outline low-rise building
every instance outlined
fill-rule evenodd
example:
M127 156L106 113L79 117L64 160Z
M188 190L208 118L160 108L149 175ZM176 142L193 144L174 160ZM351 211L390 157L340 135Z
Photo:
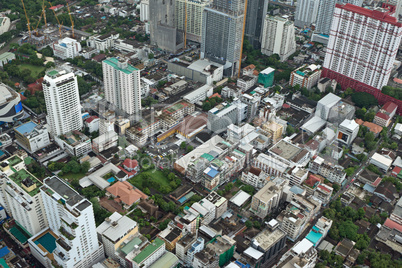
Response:
M153 263L157 261L160 257L164 255L166 251L165 248L165 244L163 240L159 238L156 238L155 240L139 249L136 248L126 256L126 259L129 265L134 268L147 267L151 266Z
M100 120L99 117L95 116L91 116L85 120L84 123L86 127L88 127L89 134L94 132L99 131L99 124Z
M101 35L90 36L87 40L87 46L95 48L100 51L105 51L113 47L115 42L118 38L120 34L113 32L107 34Z
M307 268L311 268L315 267L316 263L317 263L318 253L313 244L308 239L304 238L304 239L295 244L291 249L282 256L278 263L276 267L290 267Z
M274 77L275 69L268 67L260 72L258 75L258 83L263 85L265 89L272 86L274 81Z
M118 250L123 243L130 237L134 236L138 234L138 224L127 216L123 216L117 212L115 212L109 217L105 219L103 223L96 228L96 230L104 247L106 255L111 258L117 261L121 261L118 256ZM125 263L121 263L121 265L125 265Z
M118 136L116 132L112 131L107 131L109 132L104 133L96 138L92 140L92 148L94 152L99 153L110 148L115 147L117 146L118 140Z
M318 174L329 180L331 182L337 183L341 185L345 179L346 178L346 174L342 167L340 166L334 165L325 161L324 159L320 157L316 157L309 165L310 171L316 174Z
M309 65L306 64L298 68L291 73L289 85L293 87L297 85L301 88L305 88L310 89L315 86L320 78L321 74L321 67L322 66L313 64Z
M260 169L252 166L249 169L242 172L241 180L245 183L252 186L257 189L260 189L266 185L271 178L271 177Z
M359 129L359 125L353 120L345 119L340 125L338 129L337 136L337 140L347 145L347 146L351 145L353 141L357 136Z
M15 132L15 136L17 143L25 149L32 153L50 144L49 134L46 128L31 121L29 122L14 128Z
M15 59L15 54L10 52L7 52L0 54L0 67L2 67L10 62ZM0 19L1 21L1 17Z
M317 247L326 236L328 233L332 225L333 221L323 216L322 217L318 219L317 223L313 226L310 232L306 237L306 239L313 243L314 247Z
M210 85L205 85L191 92L184 96L183 95L183 99L191 103L196 103L202 101L211 96L212 96L213 92L213 87Z
M87 136L80 132L75 130L70 133L56 137L55 135L55 140L60 147L64 149L67 153L73 156L79 157L91 152L91 140Z
M204 241L201 237L197 239L197 236L190 233L186 233L176 244L176 255L184 264L189 266L192 264L193 260L195 254L201 251L204 247Z
M116 203L121 203L121 204L125 209L129 209L133 204L137 204L138 203L143 199L147 199L149 197L146 195L138 189L134 188L129 182L125 181L121 182L122 181L117 181L117 182L110 186L111 187L106 188L106 196L107 196L114 199Z
M0 35L1 35L6 32L8 32L8 31L10 28L11 23L10 22L10 18L9 18L5 16L4 17L0 17Z
M81 44L77 40L70 38L66 37L60 40L59 40L52 45L54 56L58 57L64 60L69 58L72 59L78 56L79 56L79 52L81 51Z
M319 185L318 185L314 192L313 196L322 202L323 206L325 206L331 199L333 191L333 188L325 184L321 184Z
M255 76L243 75L237 79L237 86L244 92L245 92L253 86L254 86L257 81L257 77Z
M183 234L182 230L177 227L173 227L169 225L166 229L160 232L157 236L165 242L166 249L169 251L173 251L176 247L177 242L182 238Z
M376 166L383 171L386 172L388 171L392 164L393 160L378 153L374 153L369 162L374 165Z

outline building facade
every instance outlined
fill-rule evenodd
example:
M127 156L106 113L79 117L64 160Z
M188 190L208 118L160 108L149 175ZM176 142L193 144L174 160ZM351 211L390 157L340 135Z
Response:
M293 22L285 18L277 16L269 16L269 15L265 17L261 45L261 53L269 56L274 54L278 54L281 61L287 60L289 56L296 52L296 46L294 26Z
M60 40L56 42L52 45L53 52L55 57L58 57L64 60L69 58L72 59L78 56L79 56L79 52L81 51L81 46L80 42L79 42L74 39L66 37L66 38Z
M105 99L119 109L130 115L138 115L141 109L141 100L140 77L139 70L132 66L124 59L109 58L102 62L104 86L105 86Z
M202 27L203 13L204 9L208 4L208 2L203 0L199 1L195 1L175 0L175 25L178 30L185 32L185 38L194 42L201 43L202 39Z
M220 64L224 65L224 75L231 77L237 75L240 68L240 61L243 33L244 15L244 1L238 0L231 1L227 0L214 0L210 7L204 9L203 18L201 53L201 58L207 58Z
M15 128L14 127L15 132L15 136L18 144L24 148L32 153L50 144L49 134L46 128L42 125L38 125L31 121L31 122L26 123Z
M290 81L290 85L293 87L297 85L301 88L306 87L304 88L310 89L315 86L316 86L321 76L321 66L313 64L309 65L304 65L298 68L291 73Z
M80 101L77 79L74 73L69 73L64 70L52 70L47 73L42 84L44 93L47 111L47 121L51 134L58 136L76 130L82 129L83 125L82 116L81 118Z
M297 2L296 10L295 15L295 23L294 21L295 26L300 27L298 28L310 27L316 21L319 3L320 3L320 0L302 0Z
M90 267L104 258L104 249L102 244L98 240L92 203L78 194L78 193L56 176L45 178L42 188L40 188L43 201L50 228L59 238L56 243L56 247L52 253L55 262L62 267Z
M253 47L256 49L260 49L261 45L261 35L263 24L264 19L265 19L268 8L268 0L248 0L247 5L246 21L244 33L245 36Z
M344 88L350 87L359 90L381 90L383 86L387 85L402 35L402 24L398 22L395 18L389 15L389 12L384 12L377 10L370 10L349 4L343 5L336 4L329 40L323 65L323 76L336 80ZM379 47L383 49L376 49Z

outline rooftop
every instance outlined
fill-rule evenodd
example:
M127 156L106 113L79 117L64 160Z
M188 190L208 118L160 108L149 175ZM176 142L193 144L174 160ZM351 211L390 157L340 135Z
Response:
M160 257L157 261L152 264L149 268L168 268L172 267L179 262L179 260L177 256L170 252L165 252L165 254Z
M134 257L133 261L138 264L142 263L143 261L151 255L157 250L164 244L164 241L159 238L156 238L153 242L144 248L139 254Z
M129 64L128 63L126 67L125 65L125 68L122 68L123 66L120 65L119 59L115 58L109 58L103 61L104 62L109 65L118 70L123 72L127 74L131 74L133 72L138 70L138 69L134 67Z
M297 159L300 154L303 153L303 149L298 147L297 146L283 140L281 140L273 146L270 150L270 152L280 156L285 159L289 161L298 162Z
M27 192L30 196L34 196L39 193L42 183L26 170L24 169L20 169L20 170L16 172L9 176L10 179Z
M117 211L108 218L99 226L97 228L97 232L100 233L115 243L117 242L129 232L134 229L137 225L137 223L131 219L129 217L120 215Z
M73 206L80 203L80 202L85 199L60 179L56 176L52 176L54 177L49 177L44 180L44 187L41 188L45 191L51 190L51 194L56 193L59 195L59 199L63 199L69 206ZM45 186L50 189L44 189Z
M278 228L276 228L276 229L272 231L268 229L266 229L260 232L257 236L253 238L253 243L258 245L259 246L265 251L269 250L271 247L273 245L278 241L286 236L286 233L282 230Z

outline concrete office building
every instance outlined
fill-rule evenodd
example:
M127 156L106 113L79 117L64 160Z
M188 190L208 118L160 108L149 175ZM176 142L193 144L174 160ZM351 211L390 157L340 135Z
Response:
M244 1L238 0L228 1L230 0L214 0L210 7L204 8L203 19L201 51L201 58L207 58L220 64L224 65L224 75L230 77L238 75L238 72L241 67L240 61L243 33L244 15Z
M296 46L294 26L293 22L285 18L277 16L271 16L267 15L264 21L264 25L263 29L261 45L261 53L269 56L274 54L278 54L281 61L287 60L289 56L296 52Z
M132 66L124 59L109 58L102 62L104 86L105 86L105 99L116 107L129 115L139 115L141 108L140 71Z
M58 57L64 60L69 58L72 59L78 56L79 56L79 52L81 51L81 44L77 40L70 38L66 37L66 38L59 40L52 45L53 52L55 57Z
M123 216L117 212L114 212L110 217L106 218L104 222L96 228L96 230L103 244L106 255L119 262L123 267L127 264L118 256L119 252L117 252L125 242L125 241L138 234L138 224L127 216Z
M381 90L383 86L387 85L390 75L401 40L402 34L402 24L397 21L395 17L390 16L388 12L383 12L379 10L370 10L349 4L344 5L336 4L329 40L323 65L322 75L331 79L335 79L344 89L350 87L356 90L370 90L372 91Z
M155 45L164 50L175 53L179 49L183 48L184 44L184 36L183 32L177 29L175 23L175 7L176 1L154 0L149 0L149 11L150 33L150 41L152 45Z
M187 1L185 0L175 0L175 25L178 30L185 32L186 39L199 43L201 43L202 39L202 26L203 14L204 8L208 5L208 1L202 0ZM187 28L185 26L187 22Z
M318 253L314 246L312 242L305 238L297 243L281 257L276 267L293 267L308 268L312 268L316 266L318 255Z
M105 51L115 46L115 41L119 38L119 34L115 32L111 32L103 35L98 35L90 36L87 40L87 46L93 48L94 48L99 51Z
M286 233L280 227L279 223L273 218L268 224L267 228L260 232L257 236L252 239L251 247L259 251L264 253L261 263L265 263L271 260L285 247L286 243Z
M227 127L232 124L238 124L247 118L248 108L247 110L248 105L237 100L231 104L224 107L214 108L208 111L208 119L207 128L212 131L216 133L221 133L227 131Z
M15 136L17 143L25 149L32 153L50 144L49 134L46 128L41 125L38 125L31 121L19 126L14 128L15 132Z
M11 174L7 175L4 173L0 173L1 187L0 193L2 196L2 204L10 216L12 216L17 223L24 228L29 235L35 235L43 229L47 227L48 223L42 199L42 197L39 192L39 188L43 185L41 182L25 169L21 169ZM15 159L23 163L22 159L18 157Z
M245 36L253 47L256 49L260 49L261 45L261 35L263 24L264 19L265 19L268 8L268 0L248 0L247 5L246 21L244 33Z
M75 130L82 130L83 124L80 107L80 100L77 79L74 73L63 70L53 70L46 73L42 84L47 110L47 122L49 127L50 133L55 136L59 136Z
M353 120L346 119L340 124L337 135L337 140L349 146L357 136L357 135L359 131L359 125Z
M183 99L189 102L194 104L195 103L204 101L206 98L212 96L213 92L213 87L209 85L205 85L183 96Z
M250 210L252 212L257 216L263 219L269 214L273 212L279 205L281 201L283 193L284 188L288 185L288 180L282 180L277 182L270 181L252 197L252 200Z
M90 267L104 258L104 251L103 246L98 240L92 203L78 194L77 192L56 176L45 178L43 185L40 189L46 213L51 231L56 234L59 238L56 243L56 247L51 254L57 264L63 267ZM30 245L32 251L36 254L40 254L38 247ZM44 260L39 257L39 261Z
M309 27L316 22L317 15L320 0L299 0L301 1L297 1L297 3L295 15L295 18L294 25L300 28Z

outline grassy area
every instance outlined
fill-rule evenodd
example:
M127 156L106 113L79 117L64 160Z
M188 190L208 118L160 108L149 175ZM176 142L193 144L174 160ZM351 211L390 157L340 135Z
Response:
M169 186L169 181L167 177L166 178L162 171L156 170L151 170L153 171L148 171L144 172L137 176L136 176L130 180L137 188L142 189L146 187L143 187L143 182L146 177L149 176L151 177L153 181L157 182L160 186Z
M37 66L29 64L22 64L18 66L20 71L27 69L31 71L31 76L36 79L40 78L39 77L39 74L46 69L45 67L41 66Z
M59 177L69 180L78 179L84 178L83 177L87 174L83 173L74 173L71 172L64 174Z

